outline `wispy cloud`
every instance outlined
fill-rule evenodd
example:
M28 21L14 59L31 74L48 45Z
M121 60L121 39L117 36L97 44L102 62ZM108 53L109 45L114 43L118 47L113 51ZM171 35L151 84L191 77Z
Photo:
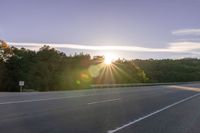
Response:
M168 49L173 51L180 52L192 52L192 53L197 50L200 50L200 42L172 42L171 44L170 42Z
M101 51L106 50L110 51L108 50L123 51L128 51L149 52L167 52L167 50L165 49L148 48L144 47L132 46L111 46L113 45L108 46L92 45L88 45L72 44L51 44L45 43L47 44L43 43L16 43L10 42L9 44L13 46L20 47L39 47L37 48L44 46L42 45L47 45L51 47L58 48L64 48L75 49L86 50L90 50Z
M44 45L47 45L51 47L57 48L61 49L60 48L66 49L65 48L71 49L84 50L103 51L126 51L143 52L165 52L182 53L186 53L199 54L194 51L200 50L200 42L173 42L169 43L167 47L163 48L151 48L147 47L129 46L102 46L98 45L98 46L93 45L89 45L71 44L60 44L36 43L16 43L10 42L9 44L16 47L23 47L34 50L37 50Z
M176 35L191 35L200 36L200 29L179 29L171 32L173 33L171 34Z

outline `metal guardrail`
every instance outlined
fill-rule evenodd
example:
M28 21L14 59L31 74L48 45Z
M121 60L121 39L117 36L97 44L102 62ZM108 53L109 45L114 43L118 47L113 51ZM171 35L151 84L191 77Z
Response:
M168 85L183 84L198 83L200 83L200 81L195 81L193 82L177 82L163 83L140 83L126 84L95 84L91 85L91 88L108 88L123 87L132 87L147 86L151 86L164 85Z

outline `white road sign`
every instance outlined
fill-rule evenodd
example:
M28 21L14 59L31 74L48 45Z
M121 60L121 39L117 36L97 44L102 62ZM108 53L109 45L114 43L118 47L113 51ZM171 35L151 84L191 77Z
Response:
M24 86L24 81L19 81L19 86Z

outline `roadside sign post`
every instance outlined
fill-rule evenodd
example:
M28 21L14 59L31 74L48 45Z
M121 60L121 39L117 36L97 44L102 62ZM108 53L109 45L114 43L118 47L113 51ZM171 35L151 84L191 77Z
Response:
M21 92L23 92L24 81L19 81L20 91Z

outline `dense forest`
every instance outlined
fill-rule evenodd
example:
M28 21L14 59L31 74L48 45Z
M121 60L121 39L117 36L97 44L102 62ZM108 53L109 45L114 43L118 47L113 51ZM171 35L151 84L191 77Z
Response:
M37 51L33 51L23 48L10 47L6 42L0 40L0 91L19 91L19 81L25 81L24 89L28 90L43 91L67 90L74 89L81 89L90 88L90 84L112 84L135 83L158 82L175 82L196 81L200 80L200 60L191 58L183 59L171 60L173 59L157 60L150 59L148 60L137 60L139 59L131 60L119 59L115 61L110 65L104 65L104 56L99 56L91 57L90 55L81 53L67 56L66 54L48 46L44 46Z

